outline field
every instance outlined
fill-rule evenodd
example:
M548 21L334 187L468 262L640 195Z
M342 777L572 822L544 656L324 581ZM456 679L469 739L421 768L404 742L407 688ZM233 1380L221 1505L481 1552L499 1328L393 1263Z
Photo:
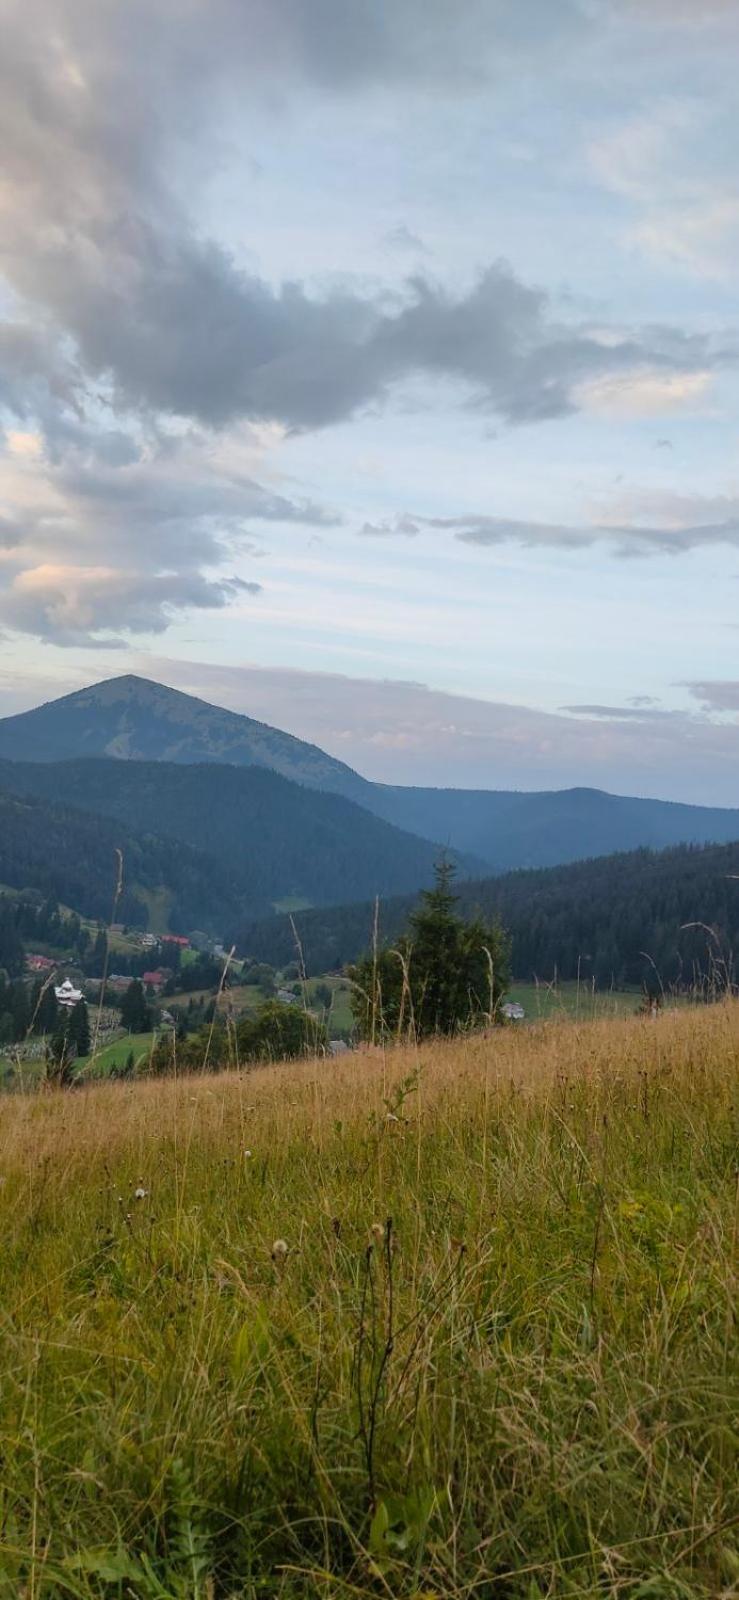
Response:
M78 1060L77 1069L83 1076L88 1073L104 1075L110 1072L113 1067L120 1068L126 1063L130 1054L133 1054L135 1064L145 1062L151 1052L156 1035L150 1032L138 1034L126 1034L100 1049L94 1055Z
M513 980L506 995L506 1000L520 1003L524 1007L527 1021L552 1020L558 1018L578 1018L582 1020L593 1020L633 1015L639 1008L642 994L638 991L596 990L584 980L578 985L574 980L555 984L518 982ZM666 1005L675 1003L668 997Z
M729 1004L646 1019L542 1025L385 1056L380 1052L229 1075L125 1083L7 1098L0 1127L0 1293L4 1357L0 1409L0 1596L15 1599L257 1600L257 1596L439 1600L605 1600L716 1600L739 1594L736 1289L739 1005Z

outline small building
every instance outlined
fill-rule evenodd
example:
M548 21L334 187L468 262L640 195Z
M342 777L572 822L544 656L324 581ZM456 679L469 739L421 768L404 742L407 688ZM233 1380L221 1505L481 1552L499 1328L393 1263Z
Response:
M506 1002L502 1008L502 1015L506 1020L515 1022L525 1020L525 1012L524 1008L520 1003L514 1002Z
M333 1039L328 1042L327 1050L329 1055L336 1057L350 1052L350 1046L344 1039Z
M158 947L159 943L159 939L153 933L145 932L139 935L138 941L142 948L149 949Z
M60 986L54 988L55 997L59 1005L70 1009L83 999L83 993L72 984L71 980L67 977Z
M51 959L39 954L28 954L26 958L26 966L29 971L39 973L45 973L53 970L57 963Z
M281 1003L287 1005L294 1005L299 1003L299 997L290 990L282 988L277 990L277 1000Z
M157 992L161 991L171 974L170 970L161 969L161 968L143 973L141 980L145 988L149 988Z
M166 934L161 937L161 943L171 945L183 950L188 949L190 945L190 941L187 937L170 934Z

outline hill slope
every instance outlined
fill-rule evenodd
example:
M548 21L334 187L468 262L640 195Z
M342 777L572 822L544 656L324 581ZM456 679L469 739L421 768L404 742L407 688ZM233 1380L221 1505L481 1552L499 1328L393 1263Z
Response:
M16 761L48 762L78 757L97 756L188 764L205 762L267 768L306 785L348 795L361 801L363 790L371 787L360 776L316 747L255 720L209 704L196 698L132 674L102 682L15 716L0 719L0 758Z
M517 867L545 867L644 846L659 849L682 843L723 843L739 839L739 810L696 806L666 801L620 796L585 787L549 792L481 791L387 787L377 785L370 807L391 822L427 837L449 840L456 847L486 860L499 871Z
M236 917L243 905L227 872L206 855L147 832L137 837L118 822L56 803L0 790L0 882L15 889L33 889L74 907L85 916L106 921L110 916L118 868L116 849L124 855L124 890L117 909L118 919L145 928L149 920L147 906L154 896L173 928L204 926L220 932L226 916Z
M588 788L535 793L403 787L372 783L313 745L264 724L155 683L129 675L104 682L17 716L0 720L0 758L40 763L97 755L123 760L163 761L183 765L203 763L272 770L310 789L347 797L395 827L476 858L497 871L550 865L647 845L656 849L679 843L720 843L739 839L739 811L619 796Z
M680 847L659 853L643 850L543 870L521 871L458 886L459 908L467 916L479 911L501 921L512 937L512 966L518 979L573 979L579 974L585 984L595 978L599 988L643 982L686 983L720 963L719 979L733 969L733 953L739 946L739 844L702 847ZM354 959L370 945L375 908L368 903L301 913L295 919L309 973L321 972ZM260 960L278 963L290 958L293 936L284 918L275 917L260 925L237 925L233 931L241 949ZM380 907L380 934L383 942L391 942L405 926L414 896L388 901Z
M293 897L319 905L413 891L431 879L437 846L406 833L340 796L305 789L269 770L205 764L178 766L171 763L91 759L56 763L0 763L0 788L58 801L108 817L115 817L135 835L148 831L179 841L212 858L229 876L231 899L238 894L251 915L266 915L273 902Z

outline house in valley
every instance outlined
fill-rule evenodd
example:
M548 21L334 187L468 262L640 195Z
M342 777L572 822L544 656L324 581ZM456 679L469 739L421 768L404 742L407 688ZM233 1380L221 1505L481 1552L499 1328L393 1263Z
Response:
M83 992L75 987L69 978L66 978L60 986L55 986L54 993L58 1004L63 1007L71 1009L83 998Z

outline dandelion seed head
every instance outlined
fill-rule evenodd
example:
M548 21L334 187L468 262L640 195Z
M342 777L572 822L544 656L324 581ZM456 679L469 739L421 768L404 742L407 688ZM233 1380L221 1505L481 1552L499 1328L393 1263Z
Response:
M284 1260L288 1252L288 1243L283 1239L279 1238L274 1241L271 1252L273 1260L278 1261Z
M148 1190L142 1186L138 1186L134 1192L134 1198L137 1200L144 1200L148 1195Z

